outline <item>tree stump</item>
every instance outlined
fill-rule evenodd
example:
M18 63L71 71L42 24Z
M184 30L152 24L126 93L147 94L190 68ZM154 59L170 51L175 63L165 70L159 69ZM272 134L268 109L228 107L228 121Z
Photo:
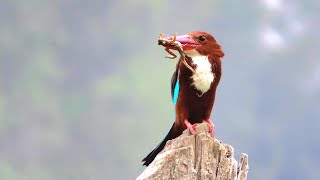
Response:
M247 180L248 164L248 155L243 153L242 153L239 164L234 158L234 148L230 145L221 143L218 139L212 138L208 132L209 128L208 124L206 122L196 125L196 135L191 135L189 130L185 130L182 135L172 140L168 141L163 151L160 152L155 159L136 180L172 179L199 180L210 179L225 180Z

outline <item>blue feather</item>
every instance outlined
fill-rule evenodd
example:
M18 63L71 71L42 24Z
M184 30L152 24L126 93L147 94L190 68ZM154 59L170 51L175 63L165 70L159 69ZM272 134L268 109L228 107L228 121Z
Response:
M180 86L179 81L178 79L175 85L174 92L173 101L174 105L176 105L178 98Z

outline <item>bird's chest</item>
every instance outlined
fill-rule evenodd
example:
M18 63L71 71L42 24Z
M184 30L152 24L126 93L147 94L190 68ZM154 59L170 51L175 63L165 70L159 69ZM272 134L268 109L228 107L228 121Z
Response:
M190 88L193 88L199 91L201 93L198 95L202 95L205 93L210 89L211 85L214 81L215 75L213 71L212 70L212 66L207 56L199 56L197 57L193 57L192 59L192 63L195 68L195 70L191 76L190 78L191 80L191 84Z

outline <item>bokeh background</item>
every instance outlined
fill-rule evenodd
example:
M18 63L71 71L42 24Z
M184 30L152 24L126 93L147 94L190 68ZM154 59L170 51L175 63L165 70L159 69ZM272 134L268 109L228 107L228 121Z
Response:
M176 61L163 58L167 53L157 43L159 32L184 34L194 30L206 31L214 35L225 51L223 62L223 75L218 90L212 120L216 126L216 137L224 142L235 146L237 158L242 151L249 154L250 166L249 179L268 180L272 179L281 180L320 179L320 145L319 141L320 115L320 20L320 1L313 0L297 1L278 0L236 1L209 0L205 1L178 0L174 1L124 0L120 1L102 0L85 1L81 0L18 0L8 1L2 0L0 7L0 179L61 180L135 179L144 169L140 161L162 140L174 121L174 114L170 94L170 80Z

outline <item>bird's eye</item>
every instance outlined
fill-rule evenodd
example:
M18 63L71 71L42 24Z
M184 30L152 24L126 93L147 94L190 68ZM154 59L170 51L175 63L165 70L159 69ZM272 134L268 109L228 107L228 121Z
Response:
M206 37L204 36L200 36L199 39L201 41L205 41L206 39Z

